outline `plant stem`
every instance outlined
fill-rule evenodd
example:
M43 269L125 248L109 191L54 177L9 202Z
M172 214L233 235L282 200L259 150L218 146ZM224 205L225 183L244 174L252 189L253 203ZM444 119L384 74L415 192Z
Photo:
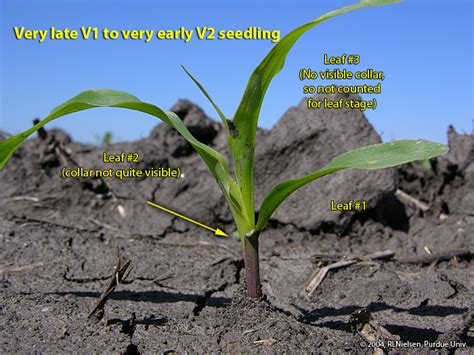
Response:
M260 280L259 269L259 248L258 235L254 234L250 236L244 236L243 239L244 259L246 280L248 295L251 298L259 298L262 296Z

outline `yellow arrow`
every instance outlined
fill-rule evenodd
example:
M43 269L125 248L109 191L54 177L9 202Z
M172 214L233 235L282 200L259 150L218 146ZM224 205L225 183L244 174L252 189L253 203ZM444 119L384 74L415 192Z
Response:
M149 201L147 201L148 204L154 207L158 208L183 219L193 223L197 225L212 231L216 233L214 234L217 236L227 237L228 235L220 229L219 228L215 229L212 228L194 220L170 210L156 204Z

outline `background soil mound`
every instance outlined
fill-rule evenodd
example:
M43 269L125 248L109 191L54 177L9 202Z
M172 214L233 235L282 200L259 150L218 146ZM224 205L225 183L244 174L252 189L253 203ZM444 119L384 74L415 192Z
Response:
M377 324L402 341L420 342L428 350L436 340L461 342L471 343L472 299L469 278L472 274L471 236L474 232L474 159L473 136L448 130L450 153L440 158L376 172L344 171L324 178L300 190L279 208L261 237L262 279L266 302L256 303L243 299L243 264L239 241L233 238L218 239L201 229L145 205L151 199L204 223L233 232L232 220L221 193L203 163L185 140L166 125L158 125L146 139L100 147L73 142L64 131L48 129L45 136L27 141L0 173L0 274L1 352L31 351L117 351L133 353L148 351L270 351L361 350L362 335L354 331L353 314L364 306ZM279 181L316 171L337 154L356 147L380 142L380 138L360 110L305 110L303 103L287 111L271 131L259 130L256 163L256 195L258 203ZM104 168L101 154L106 153L138 152L140 163L117 165L113 168L181 168L181 179L61 179L62 167ZM227 142L221 124L208 118L200 108L185 99L172 107L197 138L223 152ZM112 274L117 247L125 258L131 259L134 268L128 279L113 293L105 308L106 327L85 320ZM353 257L352 265L331 270L310 296L305 289L320 268ZM358 213L329 211L331 200L344 202L350 199L367 201L367 210ZM385 260L367 257L379 251L390 252Z

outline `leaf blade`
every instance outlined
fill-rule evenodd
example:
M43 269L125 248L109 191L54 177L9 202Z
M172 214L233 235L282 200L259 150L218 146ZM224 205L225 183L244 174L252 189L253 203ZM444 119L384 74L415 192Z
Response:
M241 100L233 119L232 124L236 133L229 135L228 144L233 159L237 182L242 191L242 196L245 203L250 205L252 210L248 218L253 220L254 196L254 172L253 167L257 125L260 111L266 91L273 78L282 70L288 53L296 42L306 31L327 20L354 10L372 6L383 5L401 1L399 0L361 0L359 3L347 6L327 13L295 29L286 35L280 42L276 44L259 65L255 69L248 81Z
M255 229L256 233L260 233L273 213L284 200L295 191L309 183L329 174L342 170L351 168L365 170L371 170L387 168L407 163L413 161L427 159L444 154L448 151L447 147L441 144L423 140L402 140L400 141L371 145L346 152L335 157L326 165L320 170L300 178L285 181L274 187L266 196L262 202L256 227Z
M160 119L175 129L189 142L202 158L206 164L222 190L227 201L235 218L242 218L242 203L239 189L229 173L227 162L221 154L210 147L200 142L192 135L178 116L172 112L167 112L154 105L141 101L136 97L130 94L124 92L112 90L88 90L77 95L53 109L47 117L34 126L24 132L0 142L0 169L2 169L13 153L26 139L30 135L46 124L60 117L73 113L88 109L103 107L110 107L123 108L138 111L149 114Z

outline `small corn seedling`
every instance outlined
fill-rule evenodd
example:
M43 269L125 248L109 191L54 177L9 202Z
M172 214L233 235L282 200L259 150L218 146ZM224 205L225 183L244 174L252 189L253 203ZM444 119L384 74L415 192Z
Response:
M276 74L283 68L286 57L293 45L306 31L331 18L357 9L396 2L398 0L362 0L357 3L328 13L291 31L278 43L271 50L253 72L249 79L239 106L232 120L228 120L203 87L187 70L183 68L204 94L216 110L228 134L228 148L233 161L233 173L230 172L229 165L222 154L195 139L177 115L172 112L166 112L154 105L142 101L128 93L111 90L92 90L83 92L55 108L47 117L25 132L0 142L0 169L4 166L11 155L27 137L49 122L62 116L83 110L100 107L116 107L144 112L160 119L178 131L193 147L201 157L214 177L223 193L232 213L241 241L243 249L248 295L253 298L259 298L261 294L259 271L259 237L271 215L283 201L295 191L305 185L324 176L345 169L381 169L395 166L417 160L428 159L446 153L448 149L443 145L423 140L405 140L367 146L344 153L332 159L326 166L306 176L283 182L273 188L265 197L260 207L257 221L255 216L254 195L254 152L258 119L262 103L269 84Z

